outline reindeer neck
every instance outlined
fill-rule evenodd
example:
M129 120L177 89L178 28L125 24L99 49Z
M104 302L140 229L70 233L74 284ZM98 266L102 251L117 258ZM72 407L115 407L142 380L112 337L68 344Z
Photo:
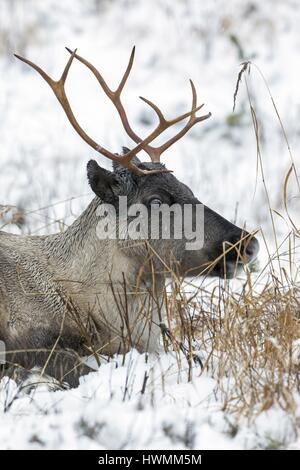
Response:
M47 251L49 254L49 261L53 260L54 268L58 275L64 279L84 284L86 286L94 286L100 283L107 283L111 281L118 283L126 281L131 284L134 282L139 270L139 266L135 266L134 263L123 248L121 243L117 239L101 240L97 235L97 224L99 221L99 216L97 216L97 209L101 203L100 199L95 197L84 211L65 232L51 236L46 238Z

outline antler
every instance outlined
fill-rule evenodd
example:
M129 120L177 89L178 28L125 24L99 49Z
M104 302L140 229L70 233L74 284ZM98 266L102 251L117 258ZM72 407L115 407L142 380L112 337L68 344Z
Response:
M190 81L192 89L193 98L191 111L183 114L171 120L167 120L159 108L153 103L145 98L140 97L144 101L156 112L159 120L157 127L145 139L141 139L132 129L129 123L125 110L121 101L121 94L130 73L133 63L135 48L133 48L128 65L119 86L115 92L110 89L97 69L91 64L83 58L76 54L77 50L72 51L67 48L71 55L60 79L57 82L50 77L38 66L32 62L16 54L16 57L36 70L49 85L60 103L69 121L75 130L86 143L103 155L113 161L116 161L137 175L142 176L155 173L167 172L168 170L161 169L153 170L144 170L136 166L132 161L133 157L142 150L146 151L153 162L159 162L161 154L175 142L186 134L189 129L198 122L202 121L210 117L210 113L204 116L196 117L196 112L203 107L203 105L197 106L197 96L195 88L192 81ZM76 120L65 92L65 83L72 63L75 57L90 69L97 79L103 90L113 103L119 114L124 128L127 133L137 145L125 155L121 156L113 153L100 145L87 135ZM189 117L189 120L185 127L175 136L159 147L155 147L148 145L168 128Z

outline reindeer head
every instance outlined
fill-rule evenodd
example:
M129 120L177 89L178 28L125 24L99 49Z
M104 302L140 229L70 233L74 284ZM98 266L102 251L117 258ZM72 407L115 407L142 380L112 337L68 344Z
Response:
M203 274L231 278L239 272L241 267L249 262L257 255L258 241L250 234L231 223L201 203L188 186L181 182L171 173L165 173L165 167L160 163L142 163L135 157L132 163L144 172L149 171L149 175L138 176L117 163L113 164L113 172L102 168L93 160L89 161L87 168L89 184L103 206L102 214L109 207L115 208L116 218L101 219L104 224L116 222L117 230L113 232L113 238L119 238L119 245L130 258L136 260L136 264L143 267L143 271L154 267L156 272L175 270L182 275L192 275ZM132 224L138 231L133 233L130 229ZM120 207L120 198L126 203ZM161 170L161 172L152 173L156 170Z
M100 73L90 62L68 49L71 55L62 75L58 81L54 81L39 67L26 59L16 55L21 60L35 69L50 86L65 112L70 123L83 140L96 151L113 161L113 172L102 168L92 159L88 164L88 179L92 189L102 203L110 204L117 209L120 198L126 196L126 205L127 209L137 204L143 205L148 223L142 238L145 243L132 243L128 256L136 258L138 263L143 264L150 250L154 256L156 269L173 266L183 274L206 274L233 277L240 267L253 259L258 251L258 242L252 235L234 225L201 203L187 186L179 181L160 161L161 154L182 137L196 124L210 118L210 113L199 117L195 114L204 106L197 104L197 95L195 87L191 79L192 101L191 110L169 121L157 105L145 98L140 98L153 109L158 118L158 125L145 139L140 138L131 127L121 100L121 95L133 64L135 49L133 48L127 68L118 87L114 92L110 89ZM131 150L125 149L122 155L115 154L101 146L85 133L75 118L65 92L65 82L74 57L91 70L105 93L115 106L121 119L124 129L136 145ZM184 214L188 205L192 233L198 230L197 221L198 208L202 207L201 218L202 244L196 249L187 249L187 245L190 241L184 230ZM176 204L180 212L170 214L169 238L163 236L163 223L160 217L156 221L158 237L152 238L153 214L161 207L172 207ZM181 131L157 148L150 144L167 129L185 119L189 119ZM150 156L151 163L143 163L135 156L143 150ZM128 247L128 237L119 236L120 245ZM117 222L120 227L122 214L117 210ZM126 220L127 228L133 216L127 213Z

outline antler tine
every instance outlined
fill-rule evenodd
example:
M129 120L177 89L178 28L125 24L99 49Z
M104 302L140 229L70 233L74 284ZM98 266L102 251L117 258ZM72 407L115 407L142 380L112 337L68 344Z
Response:
M77 47L71 55L67 63L59 81L60 83L64 85L66 80L71 66L74 59L75 55L77 51Z
M192 91L192 107L190 111L179 116L171 120L167 120L163 114L159 107L149 100L143 97L139 97L154 110L157 115L159 120L159 124L154 132L157 134L152 140L161 134L165 130L175 124L189 117L190 118L187 124L174 137L170 139L165 143L158 147L154 147L148 145L146 150L150 156L151 160L159 162L161 154L165 151L178 140L184 136L196 123L203 121L211 117L211 112L203 116L196 117L196 113L205 105L203 104L197 106L197 94L196 89L192 80L190 78L190 83Z
M133 47L128 64L125 72L117 89L114 93L120 96L126 83L132 68L134 60L135 54L135 46L133 46Z
M192 92L192 108L195 108L197 105L197 92L193 82L190 78L189 81L191 86Z
M196 89L192 80L190 78L190 82L192 93L192 110L190 113L190 118L188 122L181 131L180 131L173 137L156 149L159 156L165 151L172 145L186 134L194 125L207 119L211 117L210 111L208 114L202 116L196 117L196 112L202 108L204 104L197 106L197 94Z
M119 114L121 121L126 132L135 143L139 143L143 140L134 132L129 123L126 112L123 105L121 101L121 94L124 87L131 71L134 59L135 51L135 47L133 47L127 67L118 87L115 91L109 88L109 87L99 71L99 70L83 57L75 53L75 58L88 68L93 74L97 80L104 92L112 102L116 108ZM72 55L72 50L68 48L65 49Z
M38 72L51 87L54 81L38 66L32 62L25 58L17 54L14 54L14 56L34 69Z
M165 124L166 120L162 112L158 106L154 103L144 97L140 96L139 98L143 101L153 109L157 115L160 123L163 124Z
M169 127L189 117L191 117L199 110L203 107L203 104L194 108L190 111L183 114L171 120L166 119L159 107L149 100L143 97L139 97L146 103L155 111L158 116L160 123Z
M190 111L183 114L171 120L166 119L159 107L149 100L143 97L140 97L143 101L151 107L156 113L159 119L159 123L155 130L151 133L149 137L150 137L149 142L152 141L165 131L167 129L177 123L189 117L192 119L195 114L203 105L194 108ZM162 146L158 147L154 147L147 145L147 151L145 145L144 147L153 162L160 162L160 156L162 153ZM147 137L141 144L147 143L148 139Z

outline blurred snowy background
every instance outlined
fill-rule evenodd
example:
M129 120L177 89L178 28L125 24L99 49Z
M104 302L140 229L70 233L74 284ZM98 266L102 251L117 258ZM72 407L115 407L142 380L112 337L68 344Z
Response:
M233 96L241 61L250 60L260 67L270 87L284 125L295 162L299 164L300 120L300 3L296 0L122 0L0 0L0 204L17 206L24 214L18 228L15 224L4 229L18 233L42 234L60 230L64 224L70 224L93 197L87 183L85 167L89 158L96 158L109 168L109 163L86 146L74 132L50 89L36 72L14 58L13 53L18 53L38 64L54 78L59 77L68 58L64 47L78 48L78 52L97 66L111 86L117 85L126 65L133 45L137 47L135 64L124 94L124 101L134 128L145 136L155 125L155 116L138 98L141 94L159 104L169 117L190 109L189 77L193 79L206 112L212 111L212 118L194 128L186 137L164 154L163 160L176 175L192 188L201 201L229 219L253 229L261 227L269 238L271 231L269 210L260 170L257 166L257 149L244 79L241 84L234 114ZM282 410L272 410L261 414L255 426L235 429L221 411L222 406L215 393L215 381L205 374L188 385L184 376L179 377L177 362L166 354L145 364L144 357L133 351L127 358L124 366L118 361L103 366L76 390L68 392L39 393L36 400L26 396L20 397L13 386L7 391L6 383L2 383L1 407L0 446L4 448L26 447L83 448L192 448L266 448L269 442L292 442L296 439ZM249 90L259 123L264 173L272 208L282 214L284 180L291 163L290 155L264 81L253 66L248 80ZM124 145L131 146L112 107L87 69L75 61L67 81L68 96L80 123L95 140L116 153ZM150 371L153 397L141 401L139 393L146 369ZM288 200L296 215L300 212L295 182L291 177ZM280 237L288 230L280 216L274 215ZM124 397L124 383L129 383L130 397Z
M106 167L111 164L87 147L74 132L50 89L36 72L13 57L14 51L36 62L53 77L59 77L68 58L64 47L78 48L78 52L96 65L111 85L117 85L127 63L132 46L137 47L135 64L124 94L124 101L134 128L146 136L155 125L155 116L138 97L145 96L159 104L169 117L190 108L189 78L193 78L206 113L211 110L213 118L200 124L164 155L163 160L174 173L192 188L200 200L226 217L252 229L263 227L266 232L270 231L270 219L260 171L256 182L257 159L255 139L245 84L241 82L236 109L233 114L233 95L241 61L251 60L261 68L270 87L286 129L295 161L299 160L300 118L299 55L300 37L300 6L297 1L187 0L91 0L84 2L77 0L49 0L41 2L36 0L0 0L0 152L0 202L17 206L27 214L22 228L10 228L16 232L46 233L60 230L59 219L69 224L87 204L91 195L86 179L85 167L89 157L98 158ZM80 123L94 139L117 153L123 145L132 145L122 128L115 111L88 70L75 61L67 82L68 96ZM291 162L281 129L265 85L258 72L253 68L248 79L250 91L259 122L265 177L273 209L282 212L283 181ZM290 203L297 207L297 199L291 190Z

